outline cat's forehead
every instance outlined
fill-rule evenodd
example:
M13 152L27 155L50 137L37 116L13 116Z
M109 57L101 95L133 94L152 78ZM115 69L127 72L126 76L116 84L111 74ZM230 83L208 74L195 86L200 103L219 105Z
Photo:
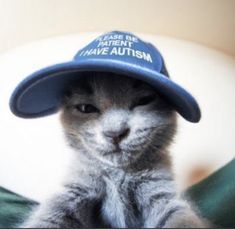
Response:
M79 95L80 94L90 96L103 97L107 97L111 98L113 96L117 97L128 96L135 97L137 93L139 95L155 91L149 85L142 81L136 80L136 79L121 75L117 75L109 73L97 73L95 74L83 77L82 79L77 82L76 86L74 86L72 91L77 94Z

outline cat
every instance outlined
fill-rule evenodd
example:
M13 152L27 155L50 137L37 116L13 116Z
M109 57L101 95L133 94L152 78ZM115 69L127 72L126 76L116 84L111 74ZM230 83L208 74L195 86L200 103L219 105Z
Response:
M62 191L41 205L21 227L48 228L86 228L91 227L102 228L106 227L115 228L143 228L206 227L206 221L197 215L187 201L182 199L176 191L170 156L168 150L176 132L177 126L176 110L148 84L139 80L129 77L112 73L94 72L83 73L78 80L72 83L61 102L60 117L65 136L70 146L74 149L75 157L70 175L66 178Z

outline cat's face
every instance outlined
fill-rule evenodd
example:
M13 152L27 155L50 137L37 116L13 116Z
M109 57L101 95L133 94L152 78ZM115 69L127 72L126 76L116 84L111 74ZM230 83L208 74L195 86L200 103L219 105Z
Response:
M62 111L61 118L65 133L71 144L74 148L83 149L92 156L108 164L115 166L120 166L133 163L139 156L149 150L158 150L168 145L173 137L176 123L175 117L175 113L171 107L163 100L159 96L148 84L142 82L128 77L105 73L94 73L84 77L78 81L76 85L66 97L62 105Z

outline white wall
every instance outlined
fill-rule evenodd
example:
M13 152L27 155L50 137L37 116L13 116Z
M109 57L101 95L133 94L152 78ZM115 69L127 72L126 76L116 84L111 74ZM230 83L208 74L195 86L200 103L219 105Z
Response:
M0 0L0 51L8 49L37 39L77 32L85 32L104 31L118 29L146 33L172 36L201 43L221 50L230 54L235 55L235 19L234 14L235 4L235 0L132 0L67 0Z
M39 201L45 198L56 190L67 169L70 159L70 152L63 139L60 126L56 115L40 119L26 120L15 117L10 112L8 106L8 100L15 86L26 76L34 71L51 64L70 60L79 48L101 33L84 33L52 38L31 43L0 55L0 122L1 126L0 137L1 141L0 148L0 185ZM194 43L167 37L144 34L137 34L144 39L152 42L158 47L164 56L171 75L174 80L186 88L197 98L202 110L202 119L200 123L194 124L187 122L179 116L179 133L172 148L172 152L177 180L181 188L185 187L188 174L194 166L203 165L211 167L211 172L233 158L235 154L235 144L234 140L235 130L235 108L234 104L235 92L234 88L235 82L235 59L222 53Z

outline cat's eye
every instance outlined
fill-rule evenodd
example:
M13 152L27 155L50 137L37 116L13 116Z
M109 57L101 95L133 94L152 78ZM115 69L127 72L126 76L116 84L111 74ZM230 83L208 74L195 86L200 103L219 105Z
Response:
M136 107L137 106L143 106L149 104L155 100L156 96L154 95L148 95L150 96L145 96L138 99L133 103L132 108Z
M74 108L80 112L83 113L98 113L99 111L99 109L94 106L90 104L77 104L79 105L75 105Z

